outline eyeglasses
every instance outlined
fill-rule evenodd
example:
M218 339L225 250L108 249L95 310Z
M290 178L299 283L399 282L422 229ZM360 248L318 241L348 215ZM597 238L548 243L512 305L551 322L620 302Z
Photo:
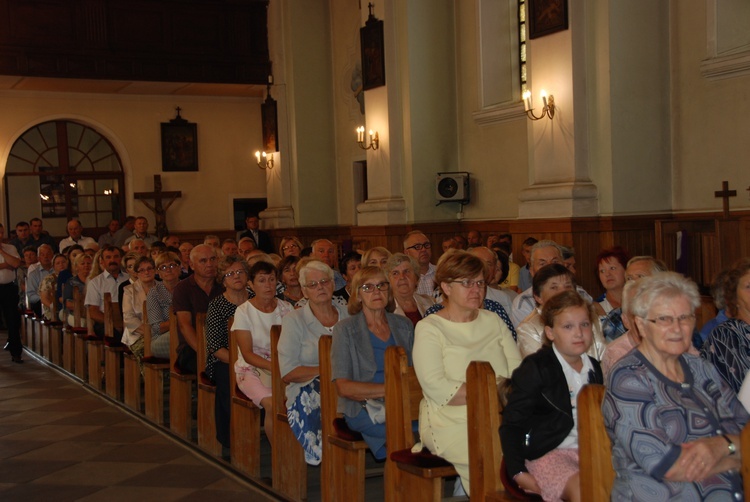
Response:
M299 249L299 247L298 245L293 243L294 244L289 244L285 246L284 245L281 250L286 251L290 249L295 248Z
M246 273L245 270L241 269L237 269L226 273L222 276L226 279L229 278L236 276L244 275Z
M391 285L387 282L381 282L377 284L364 284L360 286L361 290L366 293L371 293L376 289L379 291L387 291Z
M673 326L676 320L680 325L688 325L696 320L696 316L692 314L684 314L677 317L667 315L659 316L653 319L649 319L644 317L641 318L656 325L662 327L669 327Z
M127 264L126 267L127 270L131 270L135 268L135 264L133 263L129 264Z
M413 249L419 251L423 249L427 250L431 249L431 243L429 242L423 242L425 243L420 243L410 246L404 249Z
M319 285L325 288L328 284L332 282L330 279L323 279L319 281L314 281L310 282L303 286L309 289L316 289Z
M170 263L172 264L165 264L158 267L158 271L165 272L179 267L180 266L174 263Z
M142 268L137 271L139 273L149 273L154 272L154 268L152 267L145 267L147 268Z
M483 288L486 284L486 280L471 280L466 279L460 280L451 281L451 283L455 283L459 284L465 288L470 289L475 286L479 288Z

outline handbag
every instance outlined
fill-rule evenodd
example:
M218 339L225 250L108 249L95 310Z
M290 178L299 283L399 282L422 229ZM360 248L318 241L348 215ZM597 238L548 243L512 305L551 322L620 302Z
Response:
M272 376L270 371L262 368L253 367L253 371L260 381L265 387L272 387Z
M385 423L386 415L385 403L383 399L367 399L365 402L365 408L373 424L381 424Z

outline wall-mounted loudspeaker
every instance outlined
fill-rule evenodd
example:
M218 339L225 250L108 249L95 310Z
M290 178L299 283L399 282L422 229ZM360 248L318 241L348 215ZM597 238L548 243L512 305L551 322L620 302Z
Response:
M467 172L443 172L436 175L436 197L438 204L446 202L455 202L465 204L470 203L470 174Z

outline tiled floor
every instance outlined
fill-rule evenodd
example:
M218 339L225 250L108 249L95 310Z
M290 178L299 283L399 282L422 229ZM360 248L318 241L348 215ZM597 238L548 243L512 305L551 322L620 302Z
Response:
M272 496L235 475L230 471L193 453L190 449L137 419L74 381L25 354L25 364L12 364L8 352L0 352L0 500L4 502L67 501L201 501L252 501L275 500Z

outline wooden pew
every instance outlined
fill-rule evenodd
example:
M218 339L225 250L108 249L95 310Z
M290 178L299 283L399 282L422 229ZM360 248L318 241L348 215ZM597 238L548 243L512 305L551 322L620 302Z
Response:
M481 502L518 500L504 490L501 479L502 453L499 431L501 423L500 407L497 394L496 375L491 365L484 361L474 361L469 364L466 378L467 400L467 416L471 418L468 422L469 473L471 485L471 500Z
M85 338L87 369L87 383L99 392L104 390L103 382L104 378L104 340L96 335L94 331L94 323L88 312L88 307L84 307L86 311L86 316L87 334Z
M605 391L605 386L598 384L590 384L583 387L579 393L577 400L577 411L579 442L580 482L582 500L594 502L609 501L615 475L612 465L612 449L610 440L605 429L601 406Z
M323 437L321 471L321 497L323 501L354 501L365 502L365 453L368 447L360 434L347 428L344 418L337 413L338 397L335 384L332 380L331 347L333 338L329 335L322 335L319 340L319 357L320 379L322 439Z
M144 356L143 360L144 368L144 409L146 417L153 422L159 425L165 425L164 412L164 406L165 398L164 383L170 369L169 359L157 358L152 355L151 346L152 337L146 305L144 303L144 322L147 326L144 332ZM160 335L163 336L178 336L172 332Z
M76 377L84 381L87 379L87 367L86 338L89 332L89 325L84 326L85 322L89 320L85 309L83 292L76 287L74 290L74 325L69 331L74 337L72 365L74 369Z
M260 447L261 413L260 408L256 407L252 401L243 394L237 386L234 365L238 358L239 349L236 340L236 336L231 330L233 318L228 320L229 360L230 404L230 417L231 462L234 467L248 476L256 478L260 477L261 461L260 463L261 451Z
M205 371L207 355L206 350L206 338L205 329L206 313L201 313L196 315L196 332L198 340L197 362L198 378L198 392L197 431L199 447L214 456L221 456L221 445L216 438L215 406L216 392L216 386L209 378Z
M105 334L103 347L105 364L105 391L107 395L116 400L121 400L123 387L122 380L123 353L130 351L121 342L120 338L116 336L117 330L122 333L123 327L123 322L122 315L119 304L112 302L110 293L105 293L104 298L104 318Z
M740 451L742 456L741 473L743 481L743 489L746 500L750 495L750 423L747 423L743 429L740 436Z
M75 330L84 331L87 329L83 327L81 319L85 319L85 315L82 315L83 299L82 293L78 290L78 286L73 287L73 299L74 303L73 312L73 325L68 324L68 318L65 319L65 326L63 329L62 354L62 367L69 373L75 372Z
M59 366L62 361L62 332L63 322L58 320L59 312L56 301L53 301L51 315L53 320L49 320L42 318L40 321L40 328L42 332L43 346L43 357L52 363Z
M307 468L302 447L288 424L285 392L286 384L282 381L279 368L277 345L281 334L281 326L275 324L271 330L272 396L272 411L273 420L272 463L272 485L274 489L289 498L297 501L307 499Z
M141 390L141 372L137 357L129 350L123 352L124 390L124 404L137 412L141 412L143 400ZM150 346L150 326L147 321L147 317L146 300L143 303L143 321L140 328L142 333L144 333L144 345L147 331L149 338L149 348Z
M39 325L37 323L35 313L30 309L25 311L23 315L26 328L27 336L29 343L28 348L35 353L40 353Z
M418 453L412 453L411 449L415 442L413 432L412 421L419 419L419 405L422 398L422 390L412 367L408 365L408 358L403 347L394 346L387 349L385 362L386 408L386 441L388 452L385 469L385 498L387 502L439 501L442 497L443 489L443 478L458 475L453 466L448 462L424 449Z
M193 420L192 405L193 385L196 381L196 375L183 372L177 364L178 332L176 316L174 311L170 308L170 395L169 399L170 407L170 430L176 434L188 440L192 440L192 432Z

